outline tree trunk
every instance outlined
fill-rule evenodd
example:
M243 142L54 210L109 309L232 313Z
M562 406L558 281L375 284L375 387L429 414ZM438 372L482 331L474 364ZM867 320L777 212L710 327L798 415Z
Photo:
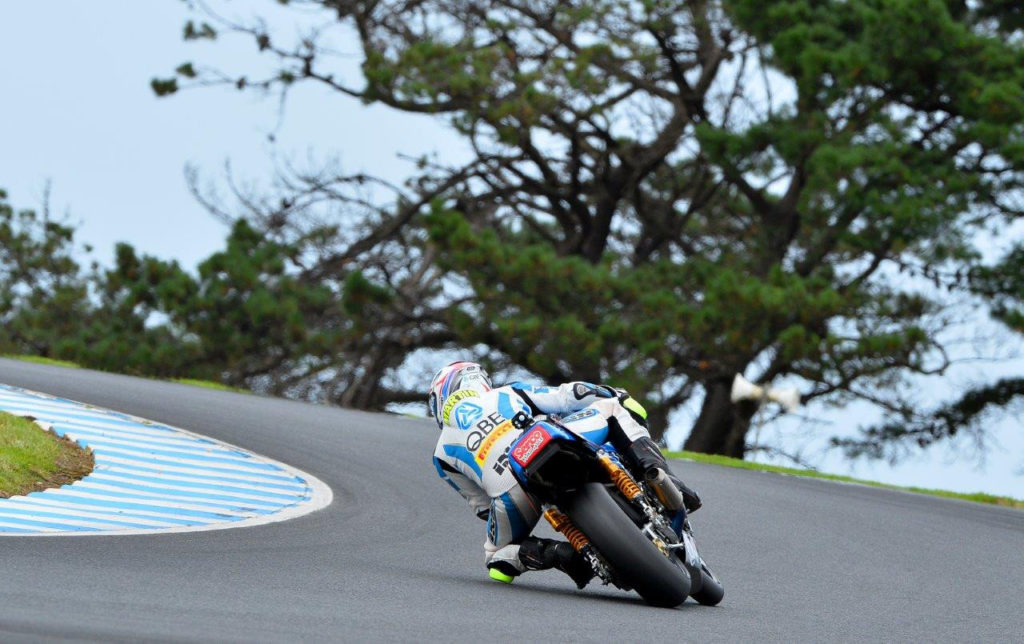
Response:
M706 393L699 416L690 435L684 445L684 449L697 452L724 455L737 458L743 458L746 448L745 437L750 428L751 419L757 409L757 403L748 401L735 404L731 402L730 395L732 378L712 380L704 383Z
M647 420L652 440L659 444L662 444L664 434L668 424L668 416L667 409L660 405L656 406L647 407L648 415Z

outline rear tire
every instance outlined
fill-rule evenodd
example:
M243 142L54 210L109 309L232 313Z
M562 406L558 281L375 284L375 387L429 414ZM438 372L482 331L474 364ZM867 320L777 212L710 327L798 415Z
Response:
M612 568L617 578L634 589L649 604L662 607L673 607L683 603L688 595L691 586L688 572L662 553L625 514L602 484L588 483L561 508L587 537Z

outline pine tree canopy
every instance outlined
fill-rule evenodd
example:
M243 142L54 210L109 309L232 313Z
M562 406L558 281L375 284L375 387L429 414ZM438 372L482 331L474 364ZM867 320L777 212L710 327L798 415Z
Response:
M285 95L302 85L326 86L340 97L430 116L463 139L471 153L462 163L428 155L403 185L334 168L285 169L268 195L239 194L239 223L226 250L204 263L194 284L176 275L156 298L164 308L187 301L175 322L180 337L217 347L211 365L230 365L235 382L259 381L278 391L316 391L330 401L370 409L416 399L424 389L397 376L432 351L464 348L497 372L524 369L547 381L581 379L625 386L651 411L656 434L673 411L693 400L703 400L686 448L741 457L750 447L751 407L729 402L734 373L766 385L787 378L800 383L804 401L872 401L884 414L869 443L945 433L930 423L965 424L973 408L1004 405L1021 391L1010 381L988 399L960 401L955 409L921 410L912 395L916 375L942 374L956 359L947 345L950 310L987 302L1011 328L1021 329L1021 250L987 263L979 235L1008 229L1021 217L1024 156L1024 20L1016 3L942 0L812 0L364 1L291 0L278 3L318 25L299 37L227 2L205 2L184 29L186 40L250 42L274 67L270 73L231 74L188 62L152 85L160 96L210 84ZM175 270L126 256L148 275ZM345 53L355 42L363 59L357 70Z

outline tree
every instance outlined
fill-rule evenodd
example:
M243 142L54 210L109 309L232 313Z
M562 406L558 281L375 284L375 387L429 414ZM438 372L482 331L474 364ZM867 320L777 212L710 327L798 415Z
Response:
M237 220L226 252L215 255L199 266L201 301L180 323L200 336L214 340L211 346L231 347L231 354L224 357L238 381L257 382L260 389L366 409L383 410L389 403L422 401L420 388L408 389L389 374L414 350L450 342L455 335L439 326L438 314L424 304L439 287L440 275L431 266L432 253L420 254L405 247L402 231L385 234L371 225L326 225L312 208L325 200L329 202L348 182L363 182L363 178L298 177L306 194L294 200L247 201L252 225L245 219ZM405 207L415 213L417 204Z
M66 360L80 345L79 322L88 316L88 286L80 265L74 258L74 229L68 225L51 219L47 206L42 214L29 210L16 210L7 202L7 193L0 189L0 353L27 354Z
M186 377L220 380L220 370L210 365L203 357L203 348L197 339L169 321L173 318L168 312L195 292L195 280L174 262L166 262L147 256L139 257L132 246L121 243L116 245L113 268L96 271L91 277L94 294L91 304L94 313L81 322L81 333L86 339L73 357L75 361L88 367L110 371L167 378L182 378Z
M330 325L324 319L333 306L325 287L302 287L291 274L297 254L309 238L286 246L254 230L244 220L235 223L224 247L199 264L196 276L185 271L176 263L142 255L126 244L117 245L115 266L97 278L100 319L111 320L96 333L96 342L81 356L88 365L158 375L212 379L234 385L282 394L305 373L302 366L329 351Z
M931 410L913 410L890 422L865 429L858 438L833 439L833 445L840 447L852 458L861 457L899 459L912 447L925 447L963 435L971 435L979 442L984 442L987 423L1000 413L1024 401L1024 377L1005 377L967 390L956 400ZM971 276L971 290L992 302L991 314L1013 332L1024 335L1024 246L1017 245L993 266L979 268Z
M186 39L242 35L278 63L268 78L232 77L186 63L173 79L154 80L156 93L170 94L187 85L233 84L236 88L288 91L299 83L320 83L345 96L444 119L469 142L475 156L459 168L426 158L395 201L370 201L355 188L377 181L361 175L303 175L283 197L283 207L263 208L254 221L313 222L314 204L332 203L343 226L301 279L339 284L358 274L380 291L381 329L406 316L431 325L431 340L398 347L385 362L390 369L416 348L477 344L501 363L523 367L546 379L612 380L633 390L664 420L670 411L703 391L702 406L686 448L742 456L747 450L752 409L729 402L729 383L738 371L764 383L788 375L804 379L804 400L870 400L897 418L907 414L908 375L941 372L950 364L940 338L945 301L939 291L921 288L922 279L956 292L970 288L963 276L978 265L975 230L1020 217L1024 70L1017 10L1006 2L977 7L961 2L890 0L811 2L804 0L654 1L336 2L307 0L283 3L304 10L323 10L323 26L293 43L261 21L227 20L210 13L208 23L186 25ZM346 80L331 50L332 27L353 27L364 57L359 83ZM387 301L384 292L419 298Z
M254 377L278 374L271 386L258 387L280 394L302 374L302 363L318 359L331 348L332 325L327 322L333 307L328 289L319 285L307 286L298 284L290 272L302 247L311 240L301 239L292 244L282 244L256 231L244 221L237 221L233 227L224 250L213 254L199 265L197 280L162 296L162 307L171 317L171 324L198 340L202 353L202 363L219 371L222 380L232 385L252 386Z

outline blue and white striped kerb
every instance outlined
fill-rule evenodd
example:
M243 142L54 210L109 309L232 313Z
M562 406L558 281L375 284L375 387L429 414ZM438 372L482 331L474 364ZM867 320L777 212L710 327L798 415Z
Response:
M218 441L176 428L68 400L0 384L0 411L33 418L38 424L93 450L95 470L81 480L65 486L0 500L0 535L76 535L181 532L241 527L280 521L306 514L328 505L333 498L330 488L309 474Z

